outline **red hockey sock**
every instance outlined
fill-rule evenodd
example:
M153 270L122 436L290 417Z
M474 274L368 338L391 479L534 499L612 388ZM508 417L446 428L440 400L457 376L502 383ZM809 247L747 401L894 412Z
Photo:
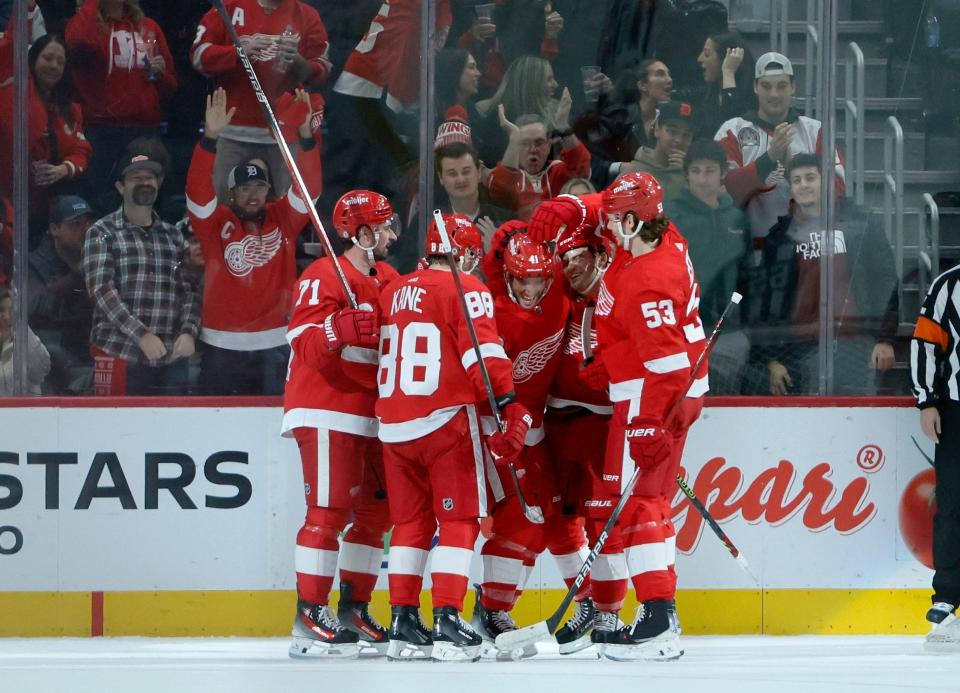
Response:
M431 577L433 582L432 596L434 608L446 606L455 606L459 612L463 610L463 603L469 580L469 569L474 547L479 531L479 524L477 520L459 520L455 521L441 521L439 528L439 542L433 552Z
M295 562L297 589L300 598L311 603L327 604L336 568L339 549L338 536L346 522L346 512L315 507L308 509L305 523L299 531L296 539Z

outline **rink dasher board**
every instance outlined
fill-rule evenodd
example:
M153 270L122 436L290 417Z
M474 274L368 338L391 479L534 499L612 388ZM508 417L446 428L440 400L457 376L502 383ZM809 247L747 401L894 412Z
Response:
M0 602L56 599L90 618L98 603L108 631L111 617L144 602L187 597L205 623L213 623L239 599L257 613L271 614L289 601L293 583L293 540L303 517L302 482L296 443L278 436L281 414L279 407L0 407L0 528ZM880 613L869 632L910 632L921 625L898 623L921 604L932 574L908 550L898 528L898 507L908 482L927 467L910 436L930 455L933 447L921 437L916 409L898 402L895 406L709 406L690 433L683 459L688 480L749 560L763 587L759 589L679 496L674 500L680 588L689 601L726 599L737 616L684 625L699 632L763 632L780 599L797 609L797 594L826 606L806 620L832 632L864 610ZM540 560L521 604L532 619L551 610L563 586L552 559ZM25 624L0 624L0 635L21 632ZM276 626L265 623L249 634L271 633ZM480 576L479 559L475 556L472 577ZM384 571L377 589L387 589Z

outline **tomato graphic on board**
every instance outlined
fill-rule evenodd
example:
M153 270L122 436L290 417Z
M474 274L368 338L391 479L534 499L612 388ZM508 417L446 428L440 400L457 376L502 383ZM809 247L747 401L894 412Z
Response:
M912 478L905 488L899 504L899 524L901 535L907 547L918 560L929 568L933 568L932 550L933 518L936 511L935 484L935 473L932 467L933 461L920 447L914 438L914 443L931 467L921 472Z

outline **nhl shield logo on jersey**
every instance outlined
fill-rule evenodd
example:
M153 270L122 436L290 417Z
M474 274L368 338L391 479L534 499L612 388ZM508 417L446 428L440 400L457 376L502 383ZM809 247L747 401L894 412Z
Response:
M449 497L442 498L442 506L445 511L452 511L454 507L454 503L453 499Z

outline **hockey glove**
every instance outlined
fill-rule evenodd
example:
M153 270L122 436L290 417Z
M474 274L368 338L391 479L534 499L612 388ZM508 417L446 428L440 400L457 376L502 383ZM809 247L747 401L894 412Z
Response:
M514 460L523 448L526 435L533 421L532 417L529 412L523 405L514 402L506 405L501 412L501 416L504 426L504 430L495 432L488 437L488 448L495 459L499 464L498 457L503 460L502 465Z
M590 363L582 363L578 374L580 379L592 390L600 391L604 391L609 388L610 380L602 354L596 354Z
M498 227L491 239L491 247L494 258L502 262L507 247L511 238L515 235L524 231L527 225L526 222L518 220L511 220Z
M327 348L332 351L340 350L345 346L354 346L368 348L374 348L378 346L379 340L379 328L375 313L363 310L346 308L330 314L323 323L324 332Z
M630 421L626 433L631 458L642 471L650 471L668 461L672 453L673 437L663 426L659 420L649 417L636 417Z
M557 240L563 226L569 233L580 226L585 220L587 212L586 208L582 202L573 195L563 195L543 202L537 206L528 224L528 233L533 240L542 243L552 242Z

